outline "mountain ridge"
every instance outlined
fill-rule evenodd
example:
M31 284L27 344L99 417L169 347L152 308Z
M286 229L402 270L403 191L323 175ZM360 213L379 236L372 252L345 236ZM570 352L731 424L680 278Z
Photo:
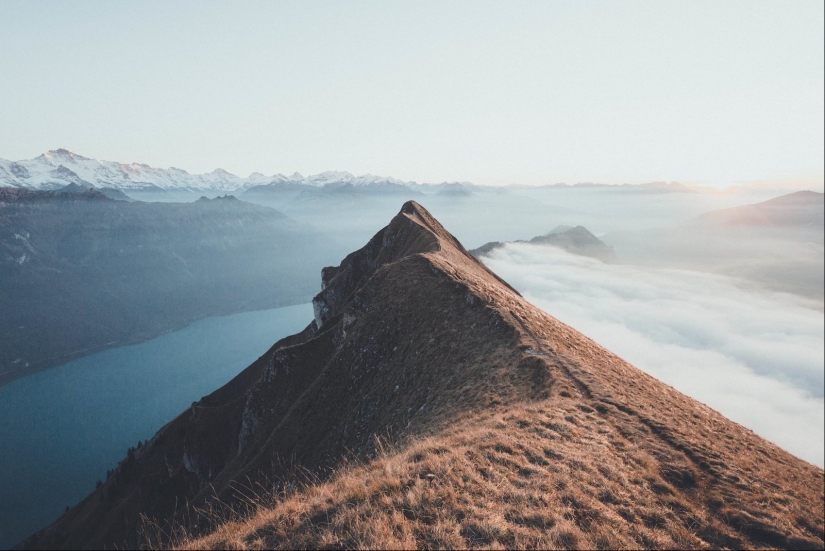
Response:
M195 403L139 449L131 451L99 488L55 523L23 543L26 548L140 546L141 518L155 518L159 523L182 522L193 537L176 543L193 547L320 547L494 545L645 547L760 546L822 548L822 470L796 458L703 405L647 375L531 304L473 257L421 206L411 200L367 245L322 272L322 289L315 299L315 318L304 331L281 341L224 387ZM257 525L246 520L223 531L214 519L192 518L192 511L244 499L244 488L258 488L274 496L273 508L260 507ZM335 477L347 455L364 465L350 484ZM297 490L294 468L310 473L312 482ZM382 460L383 437L398 451ZM341 493L322 490L341 481Z
M255 172L248 177L240 177L220 168L204 174L191 174L185 170L173 167L163 169L140 163L124 163L88 158L63 148L49 151L31 160L11 161L0 159L0 186L17 187L42 190L52 190L71 184L99 187L111 187L129 191L159 190L170 191L238 192L254 186L278 183L297 183L320 188L331 183L349 183L356 186L385 185L410 185L414 183L369 174L355 176L348 172L328 171L305 177L297 172L290 176L279 174L268 176Z
M246 177L238 176L219 167L208 173L194 174L176 167L160 168L137 162L126 163L101 160L84 156L64 148L46 151L33 159L14 161L0 159L0 186L45 190L56 189L72 183L103 188L114 188L134 192L203 192L238 193L252 188L283 184L299 184L318 188L333 184L348 184L371 187L402 186L415 190L457 196L468 196L476 185L466 181L460 182L420 183L402 180L391 177L366 174L356 176L346 171L326 171L306 177L297 172L290 175L276 174L269 176L255 171ZM544 188L588 188L645 193L697 193L704 189L675 182L659 182L613 185L586 182L574 184L547 184ZM507 187L519 189L518 183Z

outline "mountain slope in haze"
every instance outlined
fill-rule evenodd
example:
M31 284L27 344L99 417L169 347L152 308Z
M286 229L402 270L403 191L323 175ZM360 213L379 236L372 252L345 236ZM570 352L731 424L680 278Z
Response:
M733 227L754 227L768 229L810 229L821 233L825 224L825 194L811 191L798 191L756 204L712 211L701 216L693 221L694 225L702 224Z
M625 260L632 263L706 271L734 277L770 290L796 294L816 301L821 308L825 297L825 203L823 193L799 191L754 204L711 211L681 224L640 231L611 233L602 237Z
M71 183L55 191L62 193L81 193L91 189L95 189L110 199L130 202L135 200L125 194L124 192L117 188L111 188L107 187L95 188L94 186L83 184Z
M316 289L311 276L333 257L328 240L275 210L228 197L185 204L144 203L109 200L101 189L87 188L76 194L68 190L34 191L15 188L0 188L0 384L104 348L140 341L209 316L308 302Z
M21 544L27 548L72 548L141 545L142 516L156 519L162 545L173 521L189 533L176 543L193 548L336 547L665 547L782 547L823 548L823 472L644 373L532 305L479 262L420 205L408 201L397 216L362 248L322 273L322 291L314 298L315 318L303 332L282 340L228 384L197 402L121 462L104 484L52 525ZM196 514L220 503L238 504L255 492L260 496L255 510L239 523Z
M354 188L361 188L375 193L384 194L405 193L413 182L404 182L391 178L366 175L356 177L347 172L327 172L305 178L300 175L294 175L288 178L280 175L275 175L269 183L252 186L244 191L245 198L249 199L257 195L265 199L270 196L276 197L287 191L296 190L301 191L326 190L330 191L343 186Z
M545 235L538 236L526 241L514 241L518 243L527 243L537 245L550 245L558 247L574 254L595 258L605 262L616 262L616 256L612 248L604 243L583 226L573 227L561 224ZM483 256L507 243L497 241L487 243L469 252L476 257Z
M576 215L570 210L541 203L500 187L475 186L469 183L416 184L380 183L359 186L338 182L329 182L320 187L301 184L280 182L251 188L240 196L245 200L275 208L294 218L336 237L345 247L341 252L341 256L361 246L372 237L376 228L381 226L397 212L398 204L406 200L426 201L433 213L450 225L454 233L473 246L478 246L493 239L515 239L520 235L545 231L547 217L566 221Z
M656 181L642 184L602 184L590 182L584 182L573 184L560 183L540 186L546 188L577 188L581 189L592 188L599 188L611 192L625 193L623 192L651 194L682 193L698 193L703 191L699 188L675 182Z

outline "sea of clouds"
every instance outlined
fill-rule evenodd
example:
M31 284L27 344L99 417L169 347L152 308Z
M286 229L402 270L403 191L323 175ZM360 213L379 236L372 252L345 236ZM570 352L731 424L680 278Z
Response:
M825 369L825 320L818 306L791 295L769 292L744 286L734 279L693 271L604 264L597 260L573 255L551 246L509 244L484 258L484 263L522 293L527 300L591 338L649 374L713 408L801 458L822 467L825 462L825 408L823 380Z

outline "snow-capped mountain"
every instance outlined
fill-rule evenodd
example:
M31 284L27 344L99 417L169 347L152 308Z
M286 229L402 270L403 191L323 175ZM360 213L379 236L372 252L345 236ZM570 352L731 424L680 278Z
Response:
M161 189L166 190L216 191L233 191L242 187L248 180L219 169L207 174L193 175L179 168L161 169L138 163L127 164L88 158L64 149L50 150L34 159L15 162L0 160L0 185L44 190L60 188L72 183L97 187L119 188L125 190Z
M316 175L304 176L297 172L289 176L278 174L267 179L266 183L297 183L319 187L330 185L336 185L349 184L357 186L390 184L412 186L417 184L414 182L408 182L389 177L376 176L369 174L357 176L345 171L327 171Z
M404 182L393 178L369 175L355 176L348 172L337 172L331 171L305 177L297 172L290 176L279 174L269 176L256 172L245 178L230 173L220 168L208 174L191 174L184 170L176 168L161 169L138 163L127 164L84 157L65 149L50 150L34 159L14 162L0 159L0 186L18 187L45 190L61 188L69 184L86 185L107 188L116 188L129 191L153 190L207 192L234 192L258 185L273 183L298 183L320 187L330 184L373 185L391 184L402 185L415 185L415 182Z

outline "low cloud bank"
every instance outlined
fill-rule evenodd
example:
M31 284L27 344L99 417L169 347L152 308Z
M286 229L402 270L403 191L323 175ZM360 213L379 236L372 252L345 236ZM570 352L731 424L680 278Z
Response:
M509 244L484 258L486 264L523 294L527 300L590 337L644 371L709 406L796 455L819 466L825 465L825 402L823 398L823 373L825 369L825 321L820 311L789 295L742 289L731 279L698 272L643 268L624 265L608 265L592 259L572 255L554 247Z

